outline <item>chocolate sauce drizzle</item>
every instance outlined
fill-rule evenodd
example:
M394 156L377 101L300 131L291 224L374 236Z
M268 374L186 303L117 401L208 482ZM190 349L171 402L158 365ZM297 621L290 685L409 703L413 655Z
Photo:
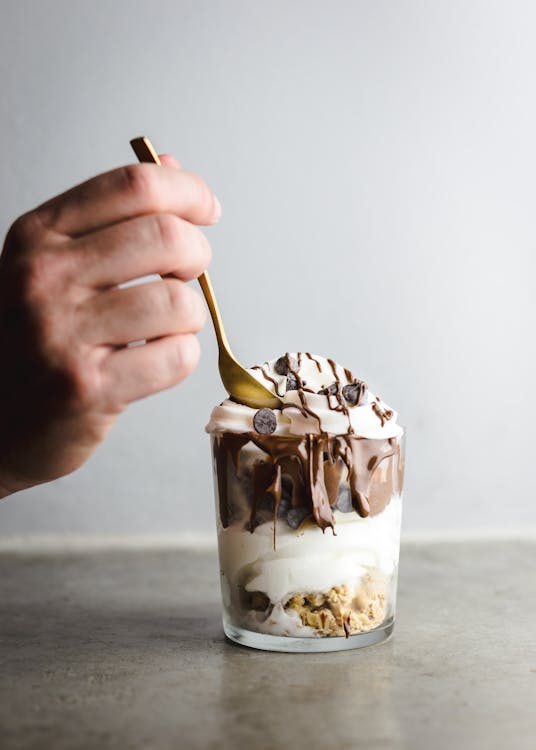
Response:
M261 365L256 365L250 368L255 369L260 371L264 378L268 381L273 384L275 393L278 397L282 397L284 394L279 393L278 388L278 384L276 380L272 377L266 371Z
M245 526L253 533L258 524L268 497L272 505L271 516L274 522L274 550L276 542L276 523L285 485L288 510L304 510L299 515L315 524L324 531L330 527L335 535L335 521L334 512L342 492L349 492L353 510L361 517L377 515L385 508L394 492L401 491L400 438L372 439L346 435L308 434L301 436L262 435L254 432L240 434L220 433L213 436L213 450L217 469L220 518L224 527L238 520L241 511L235 508L236 491L233 487L233 482L242 482L249 501L249 512ZM250 442L261 450L265 458L253 458L250 453L241 461L241 449ZM378 474L377 469L385 461L391 462L384 472Z
M394 412L390 409L382 407L377 398L376 400L372 402L371 407L374 412L379 419L381 423L381 427L383 427L386 421L390 420L393 416Z
M308 352L306 352L305 355L307 358L316 364L319 373L323 372L322 371L322 368L320 362Z
M333 360L328 358L327 361L332 371L335 378L335 384L337 388L335 393L330 395L329 390L327 395L328 403L328 408L333 411L343 412L348 421L348 434L354 434L354 431L351 422L350 412L344 401L341 381L337 371L337 365ZM335 397L336 401L336 405L332 405L331 400L331 395ZM345 369L345 374L346 378L348 372L351 376L351 372Z

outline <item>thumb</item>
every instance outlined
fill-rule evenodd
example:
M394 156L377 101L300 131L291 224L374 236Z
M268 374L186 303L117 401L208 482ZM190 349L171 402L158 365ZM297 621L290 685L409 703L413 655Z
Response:
M160 162L161 160L162 165L168 166L176 168L181 168L180 162L173 156L169 154L159 154Z

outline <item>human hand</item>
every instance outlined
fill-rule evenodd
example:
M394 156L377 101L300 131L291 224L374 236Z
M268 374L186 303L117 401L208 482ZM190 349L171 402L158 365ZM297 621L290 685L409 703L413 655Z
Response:
M0 496L63 476L80 467L103 439L128 403L179 383L197 366L200 348L195 334L203 325L207 314L200 296L184 282L198 277L210 263L210 244L196 224L210 225L218 221L222 209L209 187L198 177L179 168L178 161L164 155L161 167L150 164L131 165L102 174L56 197L16 220L8 233L0 260L0 458ZM126 288L117 285L148 274L160 274L163 279ZM145 339L147 344L128 348L126 344Z

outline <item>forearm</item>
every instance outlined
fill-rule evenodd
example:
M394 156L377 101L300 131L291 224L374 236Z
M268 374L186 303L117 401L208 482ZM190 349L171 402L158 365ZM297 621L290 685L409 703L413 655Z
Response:
M19 491L27 488L33 486L34 482L23 481L18 479L17 474L13 471L13 467L10 462L5 460L10 451L5 451L0 441L0 458L2 459L0 462L0 500L14 494Z
M10 489L4 479L0 476L0 500L12 494L13 494L14 490Z

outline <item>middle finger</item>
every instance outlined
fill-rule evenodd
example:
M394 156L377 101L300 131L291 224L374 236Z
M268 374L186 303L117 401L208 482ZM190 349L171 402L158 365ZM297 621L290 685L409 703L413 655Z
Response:
M158 214L131 219L70 241L68 251L72 253L73 271L77 280L91 287L110 286L151 274L172 274L183 280L190 280L200 275L208 266L211 256L210 244L202 231L191 223L170 214Z
M111 289L87 299L78 309L80 334L85 341L93 345L124 345L133 341L148 340L174 334L197 333L205 323L206 311L200 296L190 287L173 277L160 280L122 289Z

